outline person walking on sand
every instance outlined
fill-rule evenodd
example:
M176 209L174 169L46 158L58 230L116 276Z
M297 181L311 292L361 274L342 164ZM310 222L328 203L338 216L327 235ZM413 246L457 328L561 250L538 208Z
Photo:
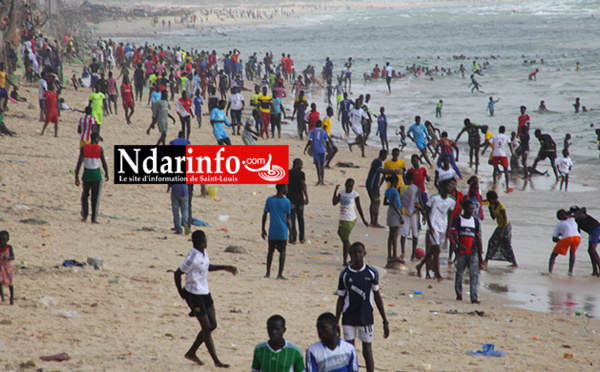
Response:
M10 305L14 305L14 291L13 280L14 268L12 264L15 257L12 245L8 244L10 237L8 231L4 230L0 232L0 298L3 303L5 300L3 286L7 286L9 288L10 298Z
M375 372L375 364L372 347L374 329L373 302L375 303L383 321L383 338L387 339L390 333L389 324L380 291L378 271L373 267L364 263L364 259L367 253L364 244L360 242L355 242L350 247L351 264L342 270L340 274L336 294L338 298L336 306L336 317L338 324L341 318L343 335L346 341L354 345L356 338L362 341L362 349L367 372Z
M304 207L304 206L309 204L309 199L307 191L305 174L302 170L303 166L303 161L299 158L294 159L292 168L289 172L289 180L287 197L291 203L291 228L289 240L289 244L295 244L297 240L303 245L305 242ZM296 229L296 218L298 222L298 229Z
M175 271L174 276L175 285L180 297L185 300L191 311L189 315L196 318L200 322L201 329L192 345L185 355L185 358L199 365L205 364L197 357L196 353L200 346L205 343L208 351L216 367L223 368L228 368L229 366L219 360L212 337L212 333L217 327L215 307L208 285L208 273L212 271L218 271L223 270L236 275L238 271L235 266L211 265L207 252L207 238L205 234L202 230L197 230L192 235L192 239L193 247L186 257L181 266ZM186 280L183 288L181 278L184 273L186 274Z
M81 198L81 213L82 221L86 221L88 216L88 200L91 192L91 202L92 212L91 223L98 224L97 220L101 187L102 181L102 176L100 166L104 169L105 177L105 181L109 181L108 168L104 154L103 148L98 144L99 140L99 134L94 131L91 135L91 143L81 147L78 161L75 170L75 182L76 186L80 185L79 173L82 163L84 166L84 171L81 180L83 183L83 190Z
M378 223L379 208L381 202L380 193L380 187L383 182L381 178L381 174L389 175L392 174L402 174L402 169L384 169L384 162L387 157L388 153L386 150L379 150L379 157L372 161L365 183L368 194L371 202L369 210L370 214L370 227L383 228L385 227Z
M276 187L277 192L276 195L268 197L266 201L262 218L261 233L262 239L268 239L268 246L267 265L265 278L269 278L271 269L272 262L275 250L279 251L279 266L277 279L286 280L283 273L285 263L286 249L288 233L291 223L290 219L291 209L291 205L290 200L285 197L289 189L286 184L277 184ZM267 215L270 215L269 231L267 235L266 227Z
M439 263L440 247L444 240L450 236L450 227L452 223L452 212L456 203L455 199L451 195L456 191L456 180L452 178L444 180L440 181L440 193L432 196L427 202L425 208L419 207L424 215L427 222L428 228L426 236L426 253L424 258L416 267L418 277L421 278L421 269L424 264L427 264L426 269L426 278L430 278L429 273L429 264L434 272L434 278L440 283L443 279L440 273Z
M507 261L511 263L510 267L519 268L512 248L512 227L508 219L505 205L498 200L498 194L494 191L488 191L486 197L489 203L489 210L492 219L496 220L497 224L497 227L488 242L488 247L486 256L483 265L487 268L489 260Z
M363 213L358 192L354 191L353 189L355 182L353 178L348 178L345 182L344 189L337 193L341 185L336 185L333 196L332 203L334 206L340 203L340 211L338 231L338 235L342 241L343 245L343 265L348 266L347 260L349 252L350 243L349 238L357 219L355 208L356 207L364 224L368 227L369 225Z

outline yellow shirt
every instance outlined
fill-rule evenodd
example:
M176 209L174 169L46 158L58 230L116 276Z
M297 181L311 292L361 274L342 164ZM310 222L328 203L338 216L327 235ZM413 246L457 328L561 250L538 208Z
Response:
M503 203L499 202L495 208L493 209L493 213L495 217L498 227L502 227L504 225L504 221L503 216L501 212L506 210L505 205L504 207ZM507 226L510 222L507 217L506 225L507 223Z
M398 160L394 162L394 161L390 159L384 163L384 170L391 169L393 170L398 169L405 169L405 163L403 160L399 159ZM403 183L402 178L402 174L398 175L399 181L397 189L400 190L401 187ZM388 189L391 185L389 181L387 184Z
M0 74L0 88L5 89L6 81L6 73L5 71L1 71Z
M485 139L489 142L490 140L494 135L488 130L485 135ZM489 145L491 149L491 153L490 154L489 159L492 159L493 157L494 145L495 144L491 143Z
M322 128L326 131L328 136L330 136L330 130L332 122L330 117L327 116L323 119L322 124Z
M271 104L272 102L272 98L270 95L266 95L260 94L257 99L259 104L260 111L266 113L270 113Z

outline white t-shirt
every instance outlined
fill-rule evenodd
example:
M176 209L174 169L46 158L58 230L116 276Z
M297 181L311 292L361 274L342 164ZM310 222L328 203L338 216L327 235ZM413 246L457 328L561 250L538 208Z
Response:
M48 86L46 80L45 80L41 78L39 81L39 100L42 100L44 96L45 91L48 90Z
M438 175L438 182L442 182L446 180L456 178L456 174L455 170L451 167L447 170L446 170L442 168L437 168L436 172Z
M578 227L576 222L574 218L567 218L567 219L559 222L556 226L552 237L559 238L557 237L562 236L562 239L574 236L580 236L580 233L578 231Z
M434 194L429 200L427 204L431 209L430 214L430 220L433 228L436 234L438 233L442 234L446 232L447 228L448 218L448 214L454 209L456 202L454 198L448 195L444 200L440 194Z
M368 115L360 108L353 108L349 113L350 118L353 131L358 135L362 135L363 134L362 123L362 118L368 119Z
M504 134L500 133L499 133L495 135L489 140L490 144L494 144L494 148L492 154L495 157L507 157L506 150L506 145L510 142L510 138Z
M229 95L230 108L232 110L242 110L242 102L244 102L244 98L243 98L242 94L238 93L234 94Z
M566 174L566 175L570 173L570 169L573 165L573 164L570 158L567 158L563 157L558 159L556 164L558 168L558 169L562 174Z
M320 341L310 346L309 347L306 352L306 372L313 372L348 371L358 371L359 369L357 354L354 346L340 338L337 346L333 351L326 347L324 343Z
M392 76L393 78L393 74L395 70L391 66L387 66L385 69L386 73L387 73L387 77L391 78Z
M193 247L180 267L180 270L186 274L186 282L184 288L187 291L193 294L200 295L205 295L210 293L207 280L210 263L206 251L203 253Z
M356 221L357 217L355 210L355 199L359 196L358 192L354 190L350 193L347 193L345 189L340 191L340 216L339 221Z

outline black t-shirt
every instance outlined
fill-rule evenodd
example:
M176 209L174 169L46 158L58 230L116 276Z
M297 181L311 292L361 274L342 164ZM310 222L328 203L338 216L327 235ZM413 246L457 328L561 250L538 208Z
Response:
M590 216L586 213L584 218L576 218L575 220L580 230L582 230L589 234L593 233L593 231L600 227L600 222ZM571 208L570 211L572 213L576 211L578 209Z
M530 135L527 133L525 134L523 134L520 139L521 143L521 147L522 151L528 151L530 150L529 143L530 139Z
M89 67L91 72L94 73L98 73L100 66L97 62L94 62L89 65Z
M296 169L290 169L289 173L289 177L288 192L287 196L291 203L299 205L304 205L304 199L302 189L302 185L301 181L305 181L305 174L303 171Z
M551 136L548 134L543 134L539 137L539 141L541 145L543 151L555 152L556 150L556 145L553 140Z
M144 83L144 73L143 69L137 68L134 73L134 77L135 83L139 85L143 85Z

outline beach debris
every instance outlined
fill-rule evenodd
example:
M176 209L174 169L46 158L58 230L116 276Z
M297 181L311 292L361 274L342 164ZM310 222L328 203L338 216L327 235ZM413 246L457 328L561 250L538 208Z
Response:
M201 220L198 219L194 217L192 217L192 224L196 226L202 226L213 227L208 222Z
M482 346L482 350L476 350L468 352L465 354L478 356L493 357L501 357L506 355L506 352L497 350L499 351L494 350L495 346L494 344L483 344Z
M87 263L88 265L93 267L96 269L102 269L104 266L104 262L103 258L99 257L93 257L91 256L87 258Z
M217 219L218 219L218 220L223 222L228 221L230 216L228 215L219 215Z
M385 267L387 269L406 271L408 268L404 262L392 261L388 261Z
M21 368L35 368L36 366L36 364L34 360L28 360L30 361L20 363L19 366Z
M26 224L35 225L50 225L49 222L43 219L33 218L28 219L20 220L19 222Z
M230 245L223 251L227 253L243 254L247 254L249 252L242 246Z
M69 355L68 354L63 352L63 353L54 354L54 355L45 356L41 356L39 359L43 361L56 361L58 362L67 361L71 359Z
M66 318L72 318L83 317L76 312L77 311L65 310L52 310L52 315L59 317Z
M12 320L6 319L4 319L0 321L0 325L11 325L13 324Z
M419 371L430 371L432 368L431 364L423 363L419 365L418 368Z
M137 228L132 230L135 231L139 231L152 232L156 232L156 230L154 228L150 227L143 227L141 228Z
M423 292L419 290L414 290L414 292L412 293L419 295L423 294Z
M54 306L58 305L59 301L54 298L50 296L45 296L40 299L39 302L46 307Z
M113 284L119 284L119 279L117 278L110 278L112 279L108 279L108 283Z
M231 313L242 313L242 310L237 308L233 308L228 311Z
M67 267L79 266L80 267L85 266L86 264L73 259L63 260L62 266Z
M565 353L564 352L563 357L566 359L574 359L574 353Z
M341 168L360 168L360 167L356 165L352 162L338 162L336 165Z
M222 228L220 229L215 230L217 231L228 232L228 229L226 228Z

